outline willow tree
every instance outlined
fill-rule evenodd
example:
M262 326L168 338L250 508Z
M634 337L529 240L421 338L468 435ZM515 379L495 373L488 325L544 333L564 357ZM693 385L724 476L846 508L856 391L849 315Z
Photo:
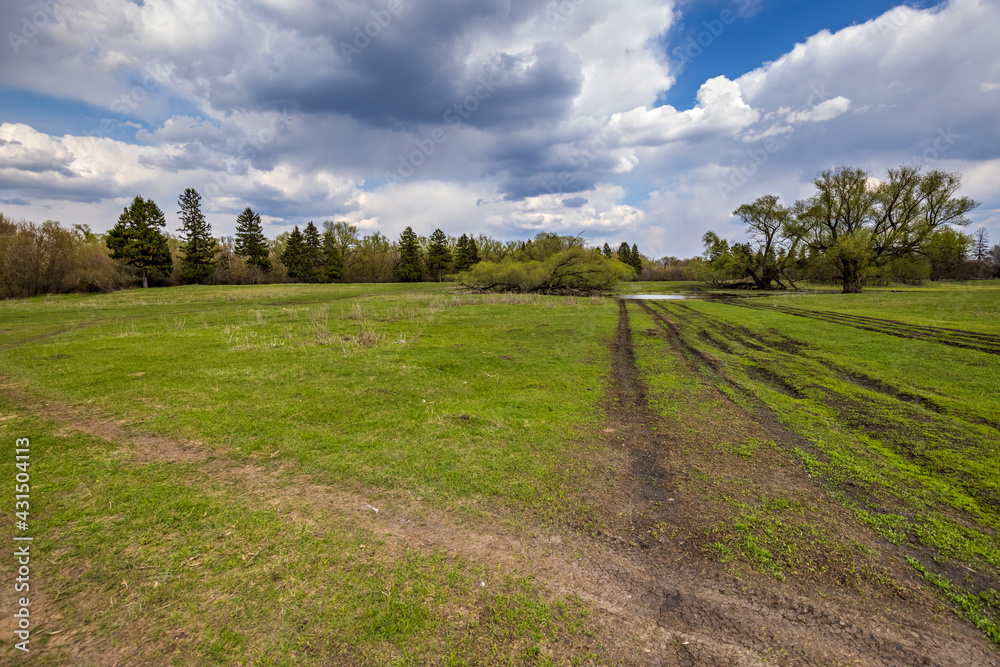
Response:
M811 249L826 256L839 271L844 293L860 293L871 273L895 258L918 254L934 232L948 225L963 226L969 224L965 215L980 204L970 198L956 196L962 182L960 174L936 170L923 175L918 167L903 166L888 170L885 180L876 179L863 169L845 167L823 172L814 182L817 192L813 197L795 203L796 218L803 226L803 237Z

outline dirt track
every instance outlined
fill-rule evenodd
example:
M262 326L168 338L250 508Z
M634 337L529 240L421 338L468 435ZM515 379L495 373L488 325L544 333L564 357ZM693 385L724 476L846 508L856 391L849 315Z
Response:
M982 636L925 591L911 571L897 567L892 573L906 590L856 592L819 582L819 588L835 592L820 597L811 582L782 582L755 576L736 578L705 556L703 534L714 517L693 489L683 449L696 449L705 444L651 412L635 362L628 306L622 301L616 339L611 342L613 387L607 406L608 455L618 473L614 485L593 491L592 501L608 516L609 530L595 537L571 530L535 538L491 528L458 526L447 514L409 499L373 491L370 495L352 495L296 476L293 470L239 465L196 444L135 431L80 409L37 402L13 385L0 387L7 395L66 428L97 435L133 453L136 464L153 461L198 461L204 473L231 484L251 502L302 506L310 522L337 524L347 515L395 541L401 547L458 553L474 561L531 573L553 594L576 594L597 610L598 639L611 655L630 665L1000 665L1000 661ZM753 481L766 491L776 487L823 504L824 492L794 464L772 468L765 479ZM100 639L67 633L59 643L80 664L129 664L127 656L107 652ZM656 319L658 330L644 334L664 337L676 355L676 363L711 367L711 359L684 348L677 336L677 324L660 311ZM714 388L705 388L725 403L719 428L776 429L775 422L745 414ZM731 469L709 458L698 463L713 474L743 475L754 472ZM848 531L847 518L833 513L828 520ZM87 642L83 653L73 650L74 642ZM7 589L0 602L9 607Z

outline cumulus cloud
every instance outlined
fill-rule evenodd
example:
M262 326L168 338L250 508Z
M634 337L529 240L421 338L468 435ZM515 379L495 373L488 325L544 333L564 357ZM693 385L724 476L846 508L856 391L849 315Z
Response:
M71 100L98 109L93 132L44 132L27 120L0 124L0 201L22 215L43 218L58 214L105 230L127 200L138 193L155 198L167 212L186 186L200 190L217 233L231 233L235 214L250 204L278 229L312 219L339 217L391 235L410 225L420 233L478 231L521 238L541 230L588 234L597 241L619 242L629 235L649 254L691 255L700 251L699 237L708 229L739 235L730 213L738 204L771 191L792 199L807 194L817 171L847 163L879 173L901 162L964 171L967 189L984 202L981 220L997 219L996 162L1000 147L995 97L1000 85L1000 57L994 45L1000 5L976 0L951 0L928 10L902 5L871 21L813 35L774 60L733 79L719 75L703 83L693 109L657 105L674 81L665 37L685 5L659 0L565 0L488 0L456 3L450 0L238 0L63 0L0 61L0 84L53 100ZM0 25L19 26L30 8L2 2ZM741 15L752 16L760 2L739 0Z

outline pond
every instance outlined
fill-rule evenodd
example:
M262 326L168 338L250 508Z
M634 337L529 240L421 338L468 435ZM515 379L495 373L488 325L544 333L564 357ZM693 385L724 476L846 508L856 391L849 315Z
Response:
M625 299L656 300L675 300L688 298L687 296L676 294L638 294L636 295L623 295L618 298Z

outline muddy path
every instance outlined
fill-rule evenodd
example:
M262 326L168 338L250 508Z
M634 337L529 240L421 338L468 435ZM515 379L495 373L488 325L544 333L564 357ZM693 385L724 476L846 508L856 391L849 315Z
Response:
M948 612L903 569L894 572L898 581L907 582L911 590L874 600L866 595L817 596L808 586L756 577L735 579L719 564L706 559L698 534L707 528L702 498L684 494L683 481L688 475L679 451L702 444L673 428L649 407L647 389L636 366L629 308L634 308L653 315L659 332L677 355L678 362L720 379L714 359L682 341L679 323L641 301L631 304L621 301L616 342L613 346L613 388L607 416L629 458L634 471L632 521L638 535L649 535L651 526L669 526L669 532L687 539L657 541L644 538L622 547L652 575L641 598L646 612L660 629L703 635L723 644L685 645L673 652L677 664L863 664L904 665L937 664L989 664L997 658L983 638ZM800 470L785 465L761 486L793 489L817 503L826 502L825 492ZM745 420L781 439L801 439L783 429L771 415L749 415L727 400L726 412L718 417L732 424ZM734 472L720 464L715 473ZM720 400L726 400L720 391L712 389ZM728 654L719 650L728 645ZM648 664L675 664L653 661Z
M903 338L916 339L993 354L1000 354L1000 335L981 333L955 329L910 324L898 321L843 313L832 311L804 309L778 304L769 304L750 299L726 299L719 302L735 306L760 310L776 311L799 317L809 318Z
M715 519L691 483L692 474L682 450L698 451L705 443L650 409L647 386L637 368L629 308L647 308L621 302L616 337L611 341L612 385L605 410L608 456L619 464L617 479L591 499L608 517L608 529L596 535L568 526L530 536L497 520L474 526L410 496L377 490L347 491L316 482L288 466L249 465L229 458L226 451L137 429L99 415L90 409L41 400L12 383L0 383L0 392L64 430L84 432L114 443L139 467L148 463L197 463L202 474L230 485L252 505L280 504L302 508L303 519L319 528L341 526L345 518L383 535L398 548L445 552L532 576L552 595L577 595L594 610L598 636L609 657L624 665L992 665L1000 661L978 632L961 622L903 568L895 573L906 592L841 591L818 597L811 582L782 582L757 576L736 577L705 555L705 531ZM661 337L679 364L712 370L714 359L681 341L679 324L662 311L655 331L641 333ZM823 491L795 465L769 469L761 488L791 490L818 503L825 502ZM722 428L777 429L773 421L745 413L714 387L706 388L723 406L719 419ZM64 645L87 641L89 649L78 664L116 664L117 656L106 652L107 640L81 635L64 635ZM708 474L750 475L755 471L724 468L729 464L708 455L697 461ZM0 606L9 607L9 590L0 595ZM77 609L78 613L100 614L97 607Z

